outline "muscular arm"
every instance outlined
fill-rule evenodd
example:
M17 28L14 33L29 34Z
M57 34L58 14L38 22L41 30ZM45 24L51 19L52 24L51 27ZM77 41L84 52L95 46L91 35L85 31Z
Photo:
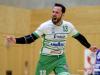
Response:
M35 41L35 40L39 38L39 36L36 36L35 33L32 33L32 34L24 36L24 37L15 38L16 40L16 44L29 44Z
M77 36L73 36L74 38L78 40L81 44L87 48L90 48L92 46L90 44L83 35L79 33Z

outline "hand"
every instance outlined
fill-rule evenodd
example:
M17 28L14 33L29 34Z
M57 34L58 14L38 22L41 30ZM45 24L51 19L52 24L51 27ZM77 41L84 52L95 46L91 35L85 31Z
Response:
M15 36L11 35L7 35L5 39L5 45L7 48L11 46L11 45L16 43L16 41Z
M92 52L96 52L97 48L96 46L92 46L89 48Z

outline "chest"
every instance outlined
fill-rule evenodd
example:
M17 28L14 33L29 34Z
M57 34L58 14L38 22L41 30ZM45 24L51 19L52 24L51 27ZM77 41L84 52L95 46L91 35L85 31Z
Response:
M70 31L68 27L69 26L51 26L45 29L45 34L44 32L45 36L46 39L59 40L65 40L65 39L68 35Z

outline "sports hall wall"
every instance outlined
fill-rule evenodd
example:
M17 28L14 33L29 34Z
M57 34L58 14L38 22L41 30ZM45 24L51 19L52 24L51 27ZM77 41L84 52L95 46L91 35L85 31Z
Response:
M20 8L12 7L8 6L0 5L0 75L6 75L6 71L12 71L12 74L15 75L25 75L25 72L28 71L28 75L34 75L36 64L38 60L39 56L39 50L41 46L41 39L36 40L34 43L27 45L14 45L11 47L6 47L4 41L5 35L14 35L17 37L23 36L31 33L43 22L49 19L50 19L51 15L51 9L32 9L34 10ZM73 23L75 26L90 42L91 43L96 45L100 48L100 11L100 6L90 6L88 7L78 7L67 9L67 11L65 15L64 19L69 21ZM84 47L78 42L72 38L68 37L67 42L68 42L66 51L65 51L67 58L67 59L69 66L70 71L72 74L76 74L83 75L84 55Z

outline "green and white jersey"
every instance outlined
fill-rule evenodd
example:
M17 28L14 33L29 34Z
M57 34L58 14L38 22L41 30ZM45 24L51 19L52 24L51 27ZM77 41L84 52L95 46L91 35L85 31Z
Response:
M52 20L48 20L50 21L46 21L46 22L41 24L39 28L37 28L37 30L35 32L37 35L43 38L43 44L41 50L41 54L45 55L49 54L50 55L59 55L63 54L65 47L66 39L69 34L73 36L77 34L78 32L70 22L65 21L64 20L60 26L58 26L53 24Z

